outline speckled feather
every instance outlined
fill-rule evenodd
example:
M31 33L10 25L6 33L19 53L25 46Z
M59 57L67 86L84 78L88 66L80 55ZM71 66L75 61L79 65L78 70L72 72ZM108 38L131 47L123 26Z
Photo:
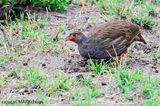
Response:
M144 39L141 35L140 28L136 25L127 21L115 21L113 22L109 22L98 26L92 29L88 35L89 35L87 39L88 40L86 40L80 44L79 44L78 48L81 55L86 58L103 59L109 59L112 57L118 56L119 55L125 51L126 51L132 42L136 41L140 41L146 44L145 40Z

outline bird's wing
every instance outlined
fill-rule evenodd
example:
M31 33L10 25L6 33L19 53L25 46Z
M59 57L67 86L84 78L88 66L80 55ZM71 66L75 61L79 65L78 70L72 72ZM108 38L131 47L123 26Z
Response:
M129 38L131 39L135 37L137 33L138 36L137 32L139 32L139 27L136 25L126 21L116 21L114 22L109 22L105 24L100 25L90 30L89 39L90 40L97 41L101 40L100 41L103 39L110 38L114 39L119 37L120 36L124 36L124 37L129 39Z
M113 48L117 51L121 52L122 50L122 52L127 49L127 48L133 41L136 35L137 36L139 32L139 27L138 27L135 25L125 21L116 21L114 22L108 23L101 25L99 25L99 26L95 28L90 31L90 35L88 39L87 44L91 45L93 46L94 44L94 48L99 48L103 49L110 50L113 52Z

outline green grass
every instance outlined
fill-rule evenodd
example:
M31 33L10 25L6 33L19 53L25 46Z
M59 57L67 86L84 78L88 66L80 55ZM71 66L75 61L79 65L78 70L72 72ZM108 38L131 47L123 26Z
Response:
M2 55L4 56L0 56L0 64L2 64L10 60L12 58L8 55Z
M93 1L102 12L102 13L107 14L117 14L121 17L125 16L127 14L131 14L132 12L131 7L130 9L130 5L125 5L125 3L120 0L97 0L99 1L94 0Z
M142 97L144 102L149 101L150 101L150 103L155 103L155 101L152 102L150 100L154 98L156 100L157 97L158 99L160 95L159 94L160 91L158 87L159 81L159 79L151 77L150 74L146 75L147 74L142 73L142 71L138 70L120 70L116 76L116 82L118 87L122 92L122 96L123 94L125 98L131 100L129 99L134 100L134 95L136 95ZM136 93L137 91L138 93L138 94ZM141 103L144 104L143 102Z
M156 4L160 3L160 0L152 0L154 4Z
M47 23L47 20L43 19L38 19L36 15L30 15L29 13L26 21L25 18L23 14L22 13L20 19L16 19L16 23L17 22L19 27L21 28L20 35L22 38L25 38L29 36L33 37L40 36L38 35L42 32L40 32Z
M4 72L1 72L0 84L0 88L6 88L7 84L13 82L17 84L12 86L18 91L20 88L27 87L35 88L36 90L33 95L40 101L43 101L44 104L50 104L50 100L52 97L56 97L59 99L63 98L65 100L69 101L71 106L99 106L99 101L98 101L101 97L106 99L101 99L100 101L104 102L107 100L107 96L125 99L124 101L137 105L148 106L159 106L160 93L159 86L159 78L154 75L150 74L151 73L146 74L149 70L129 69L124 60L124 67L118 62L116 63L100 61L101 62L95 62L91 59L89 59L87 64L87 68L92 71L84 73L81 73L83 77L77 78L77 73L65 73L60 70L55 70L47 67L44 69L36 65L28 64L28 66L23 66L20 59L18 62L19 66L12 70L8 73ZM29 54L33 52L44 53L50 54L53 56L57 56L63 52L65 53L66 48L73 50L73 48L67 47L63 48L62 40L60 34L67 30L64 23L60 22L57 28L54 28L55 32L53 35L48 35L44 28L48 25L48 20L43 18L39 18L35 15L28 14L26 18L22 13L19 18L14 21L16 22L7 23L5 27L7 32L9 36L9 40L12 45L8 48L10 54L5 54L0 56L0 64L8 63L6 61L10 61L11 57L16 61L21 54ZM148 17L148 12L152 11L156 12L154 9L154 5L150 5L150 3L144 0L138 0L133 2L138 4L138 11L137 15L130 16L134 11L130 2L123 2L119 0L94 0L95 3L106 17L109 15L117 15L122 17L128 14L132 22L138 24L143 27L147 26L151 28L155 26L154 20L150 17ZM51 6L53 1L50 1L48 6L44 0L43 0L41 4L34 2L34 6L40 9L42 9L47 6L48 10L52 10L54 7ZM151 55L154 62L156 65L158 62L158 52L152 51ZM89 18L88 23L92 25L96 23L94 18ZM22 43L21 41L27 40L28 38L29 42ZM104 86L101 81L103 81L107 84ZM16 105L20 106L24 104L17 103ZM114 96L117 92L120 94L118 96ZM55 10L63 10L63 7ZM1 42L3 49L4 42ZM11 97L7 99L11 101ZM106 93L101 93L102 90ZM109 100L114 101L114 98ZM136 103L140 101L139 105ZM7 76L2 75L5 73ZM156 3L159 1L155 1Z
M6 76L4 75L3 74L0 78L0 88L4 86L6 82Z
M46 7L48 10L57 10L64 11L65 9L68 5L68 4L67 0L48 0L50 1L46 0L32 0L31 4L32 4L33 7L37 7L42 8Z
M138 11L139 9L139 13L145 15L152 14L152 16L156 16L157 15L156 8L155 10L154 5L149 2L146 2L140 5Z
M37 9L42 10L47 10L52 11L50 10L59 11L64 11L68 5L68 1L66 0L15 0L17 1L13 0L1 0L0 3L0 11L2 11L1 15L0 16L1 19L4 19L2 20L0 20L0 22L3 22L3 24L5 19L9 20L10 19L14 19L18 17L19 18L21 13L24 13L25 14L29 12L30 11L26 9L27 7L27 6L39 8Z
M65 76L62 72L58 72L55 77L52 81L52 82L48 91L47 90L47 94L48 96L52 95L55 91L59 90L63 92L67 90L68 88L67 84L67 80Z
M97 74L100 74L105 72L106 70L106 66L105 62L101 61L100 63L96 62L94 62L91 58L90 60L89 58L88 63L89 70L93 71Z
M121 88L122 92L126 92L128 90L132 87L133 87L133 83L137 81L138 79L139 81L142 75L142 72L141 71L137 71L136 69L136 71L132 70L134 72L129 73L125 70L120 70L118 73L118 86L120 90Z
M134 0L134 2L138 3L142 3L141 4L147 1L148 0Z
M151 29L157 24L155 22L151 17L147 16L138 16L136 15L131 17L131 21L136 24L140 25L140 26L145 28L146 29Z
M41 76L39 74L39 70L38 69L34 67L29 67L31 68L26 68L24 71L24 78L23 76L24 80L28 80L30 86L35 87L39 85L41 83L39 81L41 80Z
M18 67L7 76L12 78L6 80L8 81L12 79L17 79L17 88L22 88L20 87L27 86L36 87L37 91L36 94L38 98L38 100L45 102L43 103L48 103L49 101L49 97L53 95L54 94L56 94L60 96L65 99L69 99L72 106L79 106L92 105L97 106L97 99L95 98L102 97L106 94L100 92L101 86L100 87L97 83L95 84L97 85L91 84L96 82L96 80L97 80L105 75L95 74L95 78L87 75L79 79L76 78L76 76L69 77L69 74L64 73L60 71L54 70L55 71L56 71L52 77L47 75L48 74L41 72L43 71L35 67ZM117 86L117 87L121 92L121 96L126 98L126 100L129 100L133 102L135 101L136 103L136 98L139 97L143 98L141 104L143 106L145 106L151 104L157 105L159 102L158 100L160 95L159 84L159 79L155 77L151 77L149 73L147 75L140 70L135 70L123 68L119 68L121 67L119 66L112 65L114 67L110 66L114 72L114 73L107 72L108 77L110 76L113 80L113 84L112 82L108 85L106 85L111 87L106 87L105 90L113 89L113 86ZM1 83L2 81L6 81L5 80L4 78L0 80L0 83L2 86L6 83ZM104 80L107 81L107 79ZM45 91L45 96L44 94Z
M81 91L76 95L78 96L74 96L74 98L72 102L72 105L75 106L86 106L87 104L87 106L91 105L96 106L97 103L96 102L94 98L94 97L99 96L102 94L98 93L97 88L93 87L94 88L90 88L86 87L87 88L81 89L83 91Z
M24 17L24 14L21 14L20 18L15 20L17 21L15 22L7 22L6 25L7 25L6 28L9 32L6 33L8 34L12 34L10 35L14 36L18 36L17 41L21 41L23 39L30 39L28 43L26 44L25 49L21 44L14 42L12 41L14 40L10 40L10 42L12 45L12 49L19 54L20 54L27 51L32 48L36 48L42 51L50 51L55 54L57 54L63 50L59 49L58 49L55 47L61 43L57 43L62 39L58 36L66 30L63 24L59 24L58 28L56 28L56 33L52 35L48 35L44 29L44 27L48 24L48 20L43 18L39 18L35 15L27 14L28 17ZM16 34L16 35L15 34L15 30L19 30ZM13 39L11 37L7 39ZM38 43L35 45L34 44L36 42ZM37 47L39 48L35 47L35 46L39 46Z

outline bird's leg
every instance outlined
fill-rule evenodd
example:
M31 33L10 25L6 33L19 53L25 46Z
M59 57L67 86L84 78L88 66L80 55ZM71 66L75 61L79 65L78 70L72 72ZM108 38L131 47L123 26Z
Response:
M123 68L124 64L122 60L124 56L125 56L127 52L125 51L123 52L118 56L115 58L113 58L112 63L115 64L120 64Z
M119 61L121 66L124 67L124 64L123 57L126 55L127 51L125 51L121 53L118 57L118 61Z
M120 61L122 58L123 57L126 55L127 51L125 51L121 53L118 57L118 61Z

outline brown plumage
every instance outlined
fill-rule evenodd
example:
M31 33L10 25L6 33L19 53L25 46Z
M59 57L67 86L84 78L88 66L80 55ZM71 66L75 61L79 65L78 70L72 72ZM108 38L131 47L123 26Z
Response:
M83 33L79 32L75 32L70 34L66 39L74 42L78 44L78 48L81 55L86 58L101 59L109 59L112 57L118 56L122 54L123 52L127 51L127 48L135 41L140 41L146 44L145 40L144 39L141 35L140 28L136 25L127 21L112 21L98 26L92 29L88 35L88 37L86 37Z

